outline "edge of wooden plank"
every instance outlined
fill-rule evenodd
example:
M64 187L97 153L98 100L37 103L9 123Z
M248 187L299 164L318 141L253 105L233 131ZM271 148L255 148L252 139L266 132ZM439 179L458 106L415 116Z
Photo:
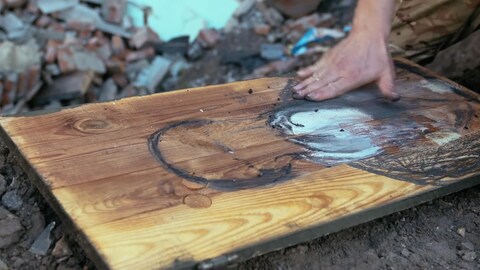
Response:
M451 184L410 197L378 207L356 213L345 217L339 218L331 222L318 225L295 232L294 233L253 245L247 246L216 258L214 258L192 265L192 262L180 262L172 268L185 269L215 269L244 261L271 252L286 248L303 243L349 228L357 226L388 215L414 207L441 197L473 187L480 184L480 174Z
M11 138L6 130L0 124L0 138L7 146L13 154L15 159L22 168L32 182L38 189L42 195L60 218L63 223L67 225L66 227L78 241L89 257L99 269L109 269L109 268L103 259L101 254L99 254L82 230L79 229L72 221L65 210L54 196L49 188L42 179L42 178L28 162L23 154Z
M136 99L141 99L152 96L164 95L177 95L184 92L197 91L208 91L209 89L231 85L235 85L241 82L246 83L260 81L274 80L278 79L281 80L285 80L287 85L289 79L295 78L295 76L292 72L292 74L267 76L260 78L248 80L240 80L238 81L220 84L215 84L203 86L189 88L185 88L179 89L163 92L155 93L143 96L133 96L121 98L103 102L87 103L57 108L49 109L44 109L36 111L25 112L12 115L0 116L0 120L3 118L30 117L46 115L68 110L76 109L82 107L97 106L103 104L109 104L117 102L123 102Z
M416 73L424 77L430 76L440 80L448 84L454 88L458 89L464 92L469 95L473 98L476 98L476 102L480 102L480 94L474 91L443 76L427 68L409 60L405 58L398 57L393 59L396 68L398 64L403 65L399 67L405 69L404 65L408 65L412 69L407 69L409 72ZM455 93L460 94L456 90Z

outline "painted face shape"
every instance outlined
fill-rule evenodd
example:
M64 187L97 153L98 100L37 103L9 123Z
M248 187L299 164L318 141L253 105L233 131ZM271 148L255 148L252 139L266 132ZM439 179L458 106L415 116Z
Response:
M408 108L402 104L394 104L387 102L372 91L359 91L337 99L321 102L292 101L276 111L271 119L269 124L293 142L302 146L308 150L306 158L313 162L328 166L332 166L364 159L382 153L382 147L396 139L399 135L408 140L412 140L419 136L419 130L428 129L420 123L409 121ZM381 121L390 117L397 115L396 121Z
M370 136L369 127L367 122L373 120L371 116L355 108L346 108L316 109L313 111L302 111L300 107L290 113L282 112L277 113L271 124L272 125L280 128L284 134L290 137L292 141L303 146L311 151L308 158L317 163L330 166L340 163L346 163L373 156L382 150L375 144Z

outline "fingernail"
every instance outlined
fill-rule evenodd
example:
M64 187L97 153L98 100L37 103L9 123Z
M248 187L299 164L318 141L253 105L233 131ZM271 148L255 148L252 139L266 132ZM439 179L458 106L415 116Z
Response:
M401 98L401 96L397 93L393 93L393 94L390 100L392 101L390 102L396 102L400 100Z
M294 99L302 99L304 98L300 95L296 93L293 93L292 96Z

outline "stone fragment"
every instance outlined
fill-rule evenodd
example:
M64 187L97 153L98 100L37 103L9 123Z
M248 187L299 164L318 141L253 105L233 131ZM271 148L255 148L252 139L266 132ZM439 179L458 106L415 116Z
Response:
M102 5L102 8L101 13L104 19L108 22L118 24L122 23L126 11L127 5L127 0L105 0Z
M53 229L55 226L55 222L51 222L40 235L35 241L29 250L29 252L34 253L32 254L40 255L44 256L47 255L48 249L50 248L52 241L51 237L51 233Z
M95 52L89 51L82 48L73 46L68 46L70 47L65 47L58 50L57 56L60 69L63 73L66 73L74 71L91 71L102 74L106 72L106 68L105 65Z
M408 257L410 254L410 252L405 248L403 248L401 252L401 253L404 257Z
M43 13L47 14L64 10L71 8L78 4L78 0L37 0L37 5L38 7Z
M20 196L19 196L15 190L13 190L5 193L2 197L2 203L7 209L16 211L20 210L23 204L23 202Z
M153 30L148 27L141 27L143 28L138 28L130 40L130 45L134 48L139 49L144 47L147 45L151 45L160 42L160 38L158 36Z
M201 46L205 48L211 48L215 47L215 46L220 39L220 34L214 29L203 29L199 32L198 39L198 40Z
M3 4L8 8L17 8L22 6L28 1L26 0L3 0Z
M99 99L100 102L104 102L113 100L116 98L118 90L117 86L112 78L109 78L111 79L106 80L101 89L100 95L98 99Z
M30 39L27 43L19 45L9 41L7 41L0 43L0 72L12 72L21 73L25 71L29 67L35 65L40 64L40 60L41 56L37 45L34 39Z
M473 251L469 251L465 253L462 257L462 259L466 261L471 262L475 261L475 260L477 257L476 253Z
M27 233L31 242L29 243L32 243L41 233L44 229L46 224L45 223L45 219L43 215L38 208L39 207L35 207L33 211L30 219L32 224Z
M276 60L280 59L285 56L284 55L284 46L281 44L262 44L260 50L261 48L261 57L267 60Z
M272 8L268 8L262 13L265 20L270 26L274 27L281 26L283 23L284 22L284 18L276 9Z
M234 16L238 18L250 11L254 5L256 1L257 0L245 0L243 1L242 1L234 13Z
M23 227L20 222L20 219L2 207L0 207L0 249L5 248L18 241L23 233Z
M6 263L4 262L0 259L0 270L9 270L9 269Z
M167 42L161 44L157 44L155 47L157 53L168 54L175 54L186 55L188 52L190 47L189 42L189 36L179 36L181 37L174 38Z
M62 236L56 243L52 251L52 255L58 258L66 257L72 255L72 252L65 237L66 236Z
M85 71L83 72L77 72L61 76L55 79L53 84L46 87L42 89L39 93L34 99L35 103L40 104L46 104L53 100L67 100L76 98L81 97L86 93L90 86L93 80L94 74L92 71Z
M462 248L465 249L472 251L474 251L474 244L471 242L462 242L461 245Z
M161 82L168 72L170 68L172 62L164 57L157 56L150 65L149 67L141 71L136 80L134 86L138 87L142 87L148 89L149 93L155 93L156 88L160 82Z
M0 175L0 196L1 196L5 193L6 189L6 180L5 180L3 175Z

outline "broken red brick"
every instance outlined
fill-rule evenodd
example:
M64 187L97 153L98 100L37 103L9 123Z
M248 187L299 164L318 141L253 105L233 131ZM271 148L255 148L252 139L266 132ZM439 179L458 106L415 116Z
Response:
M80 31L87 32L91 35L91 31L92 33L95 29L95 27L92 23L70 20L72 21L68 21L66 25L67 25L67 29L76 31Z
M60 48L57 54L58 64L62 73L66 73L74 71L93 71L102 74L106 72L106 68L103 62L96 53L85 49L84 47L78 46L64 46Z
M111 46L113 55L116 56L123 57L125 54L125 47L126 49L125 43L121 37L116 35L112 37L111 42Z
M262 14L266 22L273 27L279 26L283 24L284 20L284 18L280 12L273 8L267 8Z
M265 24L258 24L260 25L255 25L254 28L255 33L262 36L267 36L270 32L271 31L271 27L269 25Z
M26 0L3 0L4 5L8 8L17 8L22 6L28 1Z
M32 14L38 14L40 13L40 9L38 8L37 1L28 1L28 3L26 7L26 11L27 11Z
M301 18L296 20L291 20L287 21L284 27L284 31L287 32L294 31L305 32L308 28L321 26L323 27L327 27L331 26L332 22L332 16L329 14L323 14L321 15L317 13L314 13L314 14L307 16Z
M116 85L120 87L121 88L123 88L127 86L129 82L127 77L123 74L119 73L115 74L112 77Z
M63 74L64 73L68 73L74 71L76 71L76 65L75 63L72 59L74 54L71 48L69 47L61 47L63 48L58 48L57 55L58 63L59 67Z
M16 91L17 93L18 75L15 73L9 73L11 74L7 74L5 80L4 79L3 92L2 105L4 106L15 103Z
M47 103L53 100L59 100L70 99L80 97L84 95L90 87L94 76L94 73L90 71L83 72L77 72L62 76L56 79L53 84L48 87L43 88L38 94L35 98L37 103Z
M57 57L58 48L60 44L58 41L50 40L47 42L46 49L44 56L44 59L46 63L50 64L55 62Z
M28 71L28 82L27 86L28 90L32 89L40 83L40 78L41 66L39 65L34 65L30 67Z
M197 38L201 46L205 48L211 48L215 47L215 46L220 39L220 34L214 29L202 29L199 33L198 38Z
M97 30L97 32L96 30L93 36L97 38L99 42L99 45L103 45L111 43L110 42L110 41L105 35L102 31Z
M35 24L36 26L41 28L45 28L50 24L52 20L51 17L50 17L46 15L42 15L36 20Z
M145 47L146 45L150 45L155 44L161 42L160 38L158 36L153 30L148 27L137 28L134 34L130 40L130 46L134 48L139 49Z
M107 22L119 24L122 23L126 11L127 1L128 0L106 0L103 2L102 9L102 15L103 17Z
M106 60L105 63L107 70L107 72L111 74L124 73L126 69L126 67L125 62L116 57L112 57L112 58Z
M331 27L333 23L331 14L324 14L320 15L317 13L311 14L313 15L303 17L297 20L290 20L285 23L283 30L286 34L287 39L292 42L295 42L303 36L307 29L314 27Z
M148 47L144 49L139 51L134 51L128 52L125 58L127 62L132 62L153 57L156 53L154 48L150 47Z

